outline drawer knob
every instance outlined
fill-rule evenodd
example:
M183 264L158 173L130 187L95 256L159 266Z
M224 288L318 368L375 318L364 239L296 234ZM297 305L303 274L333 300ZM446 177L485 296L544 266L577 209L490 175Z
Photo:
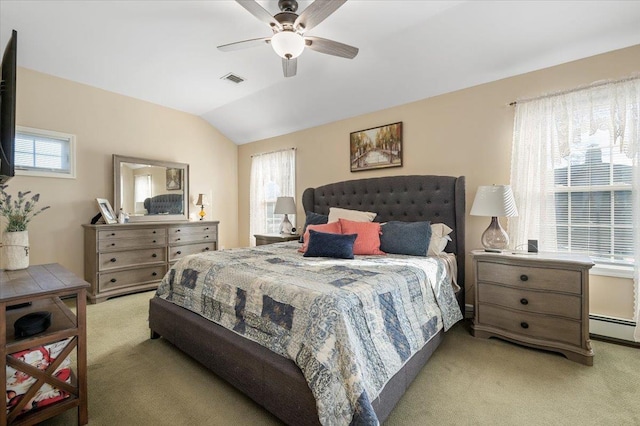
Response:
M204 230L206 231L210 229L208 227L207 226Z
M110 281L110 282L115 283L117 280L114 278L113 277Z
M158 241L154 240L153 239L153 243L156 243Z
M112 262L116 262L116 258L111 258L110 261Z
M115 236L116 234L115 233L111 233L111 236Z
M156 233L155 229L152 233L155 234L156 234Z
M209 238L209 235L205 235L204 238Z
M208 247L207 247L203 250L208 251L211 249Z
M153 258L157 257L157 255L158 254L154 253L152 255Z
M179 255L183 253L181 251L177 251L178 256Z
M180 238L176 238L176 241L180 241L181 239Z
M520 276L520 280L524 282L528 281L529 277L526 275L524 274Z
M529 324L526 322L521 322L520 325L523 329L527 329L529 328Z
M178 229L174 232L180 232L180 229Z
M111 243L111 246L115 246L116 244L115 243Z
M523 305L528 305L529 302L528 301L526 298L522 298L521 300L520 298L520 303Z
M157 272L153 272L152 275L153 276L157 276Z

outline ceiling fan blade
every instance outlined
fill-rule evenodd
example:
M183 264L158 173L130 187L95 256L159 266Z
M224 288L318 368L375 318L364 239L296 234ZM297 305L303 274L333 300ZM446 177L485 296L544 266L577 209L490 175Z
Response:
M240 50L242 49L255 47L261 45L270 43L270 37L260 38L246 40L227 44L216 47L222 51L226 52Z
M261 21L265 22L271 27L280 30L282 29L282 26L270 13L254 0L236 0L236 2Z
M316 0L306 8L294 22L294 28L299 32L303 33L318 25L347 1L348 0Z
M306 47L318 52L335 56L352 59L359 53L359 49L355 47L331 40L318 37L305 37L305 41Z
M297 71L297 58L285 59L287 58L282 58L282 63L284 76L287 77L292 77L296 75Z

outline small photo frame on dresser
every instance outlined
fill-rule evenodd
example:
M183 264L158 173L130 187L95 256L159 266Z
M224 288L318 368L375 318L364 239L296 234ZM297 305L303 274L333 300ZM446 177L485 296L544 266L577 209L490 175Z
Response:
M100 198L96 198L101 214L106 224L117 224L117 218L115 213L110 203L107 199Z

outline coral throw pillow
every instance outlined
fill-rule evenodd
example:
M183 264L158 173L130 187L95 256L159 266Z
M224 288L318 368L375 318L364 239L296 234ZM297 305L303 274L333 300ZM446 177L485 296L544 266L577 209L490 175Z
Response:
M358 234L357 238L354 244L353 251L355 255L382 255L387 254L380 250L380 241L381 227L380 223L374 222L356 222L340 218L338 222L341 226L341 234Z
M319 232L338 234L342 234L341 226L340 222L331 222L333 223L314 225L308 225L305 232L303 237L304 241L303 245L298 251L303 253L307 251L309 240L309 230L312 229Z

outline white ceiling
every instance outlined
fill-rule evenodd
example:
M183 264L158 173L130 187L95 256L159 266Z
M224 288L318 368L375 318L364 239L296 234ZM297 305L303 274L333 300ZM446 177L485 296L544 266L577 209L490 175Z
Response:
M0 41L4 49L13 28L18 31L18 57L21 66L201 116L238 145L315 126L621 48L640 44L640 1L411 1L351 0L307 34L339 41L360 48L358 56L352 60L325 55L307 49L298 59L298 76L283 78L280 59L268 45L224 54L216 46L246 39L271 36L271 30L234 1L60 1L56 0L34 1L0 0ZM219 78L232 71L247 80L239 86ZM259 1L272 15L278 12L277 0ZM299 1L298 14L312 1Z

